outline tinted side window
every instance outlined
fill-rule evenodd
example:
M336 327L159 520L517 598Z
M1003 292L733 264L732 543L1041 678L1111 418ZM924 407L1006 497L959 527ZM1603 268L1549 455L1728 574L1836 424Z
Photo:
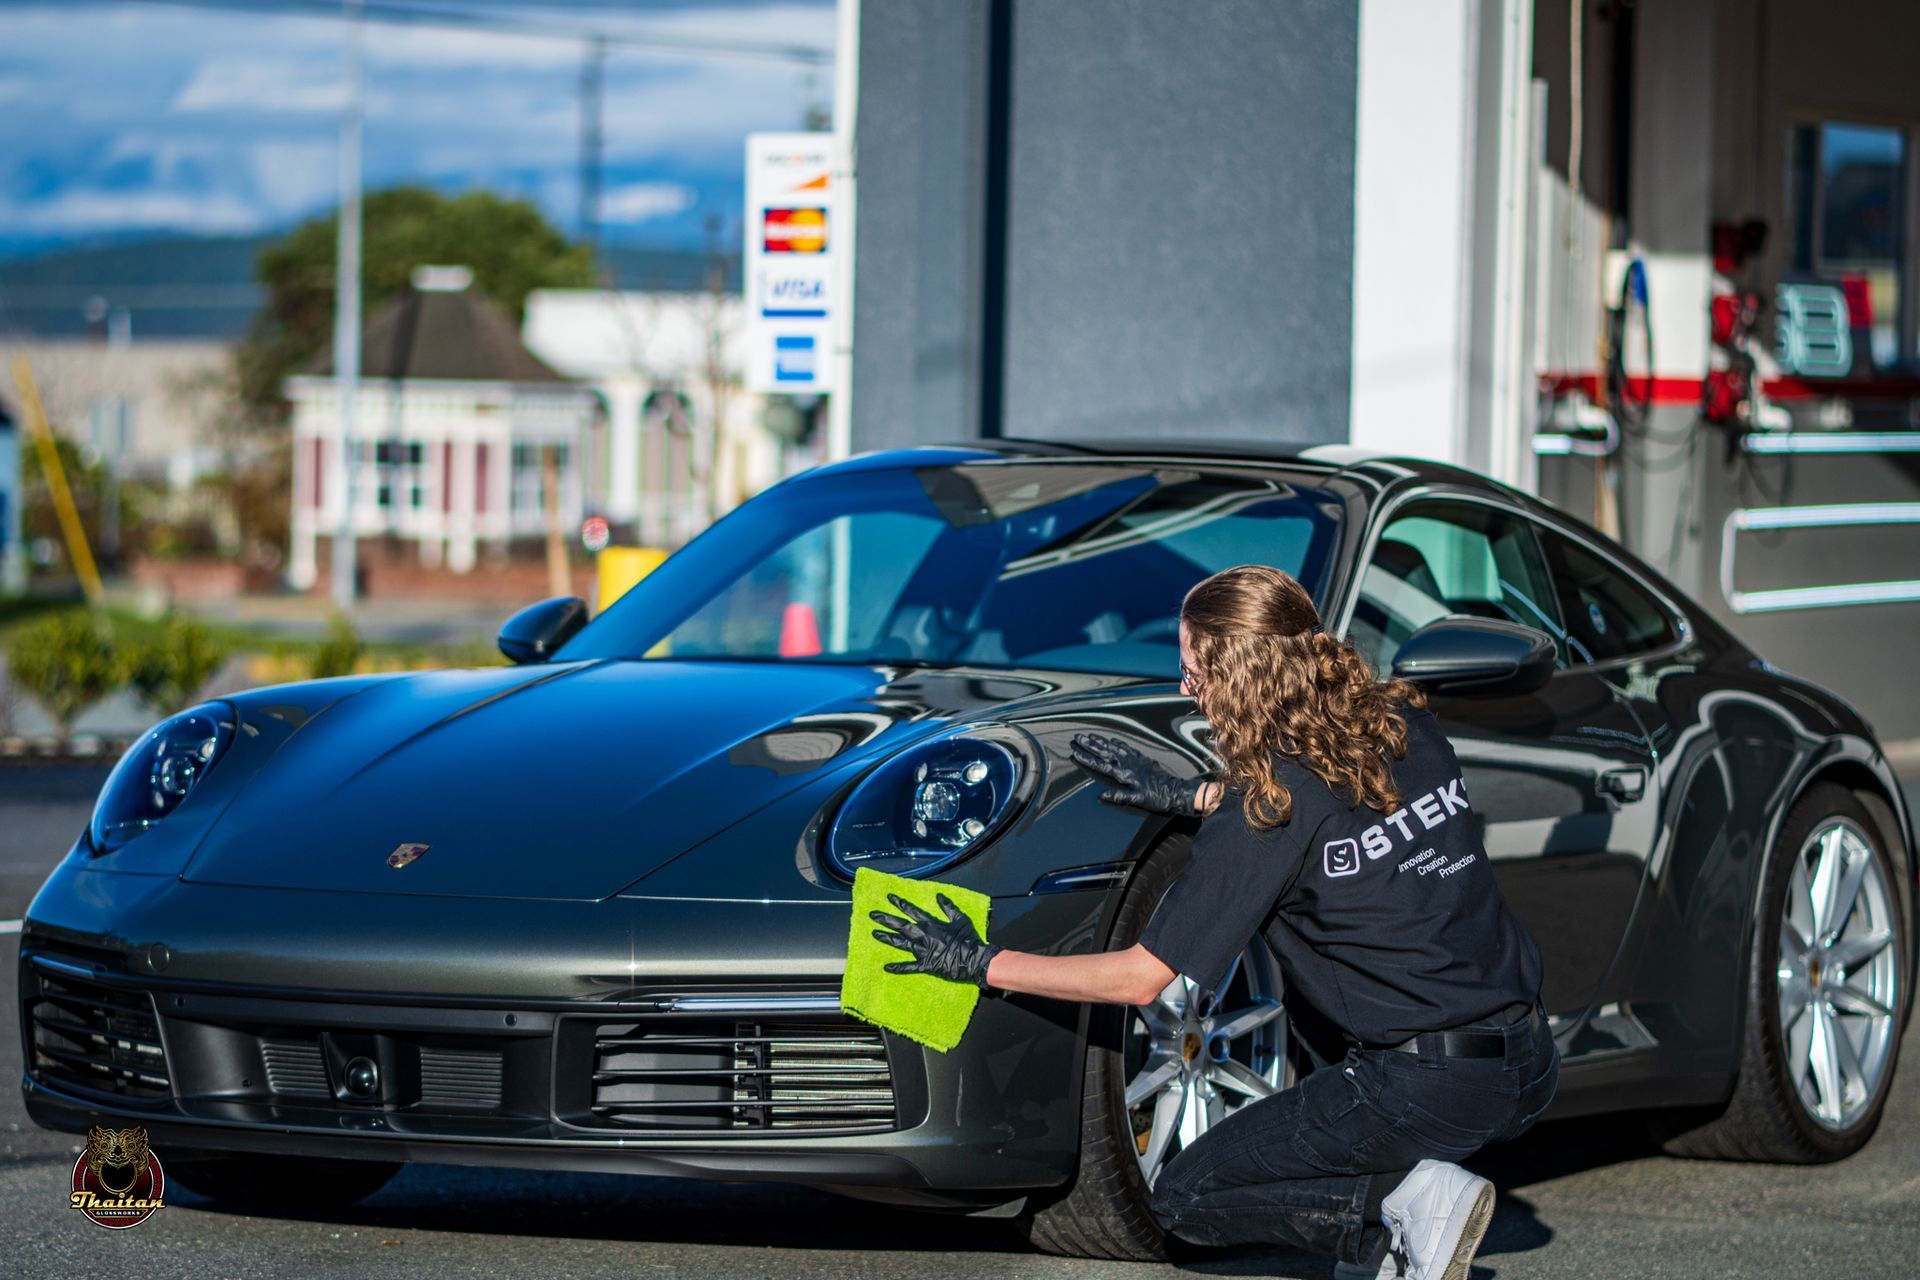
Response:
M1513 622L1551 634L1565 666L1564 634L1546 563L1529 521L1474 503L1435 500L1409 504L1388 523L1362 576L1348 639L1384 673L1388 671L1401 644L1423 625L1446 616L1471 616Z
M1620 569L1576 543L1552 531L1543 532L1570 655L1575 663L1601 662L1662 648L1679 638L1672 618L1666 608Z

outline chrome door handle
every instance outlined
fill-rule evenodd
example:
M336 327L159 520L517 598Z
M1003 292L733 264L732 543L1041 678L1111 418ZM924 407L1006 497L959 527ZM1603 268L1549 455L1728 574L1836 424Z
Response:
M1635 766L1607 770L1598 775L1597 784L1600 793L1623 803L1636 802L1643 796L1647 777L1647 769Z

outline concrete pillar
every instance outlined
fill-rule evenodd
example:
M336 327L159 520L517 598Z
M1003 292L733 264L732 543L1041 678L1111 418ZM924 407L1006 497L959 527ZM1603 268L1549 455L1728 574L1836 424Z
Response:
M1712 285L1709 237L1713 180L1716 29L1714 0L1667 0L1636 8L1629 204L1631 247L1645 262L1654 345L1652 364L1658 377L1703 378L1708 365L1708 324ZM1643 438L1627 441L1622 450L1622 532L1625 543L1691 594L1702 587L1699 489L1693 479L1704 458L1696 404L1654 405ZM1630 377L1647 368L1637 333L1627 347Z
M1356 446L1453 462L1523 488L1534 488L1526 262L1532 210L1532 7L1529 0L1363 0L1359 11L1351 439Z
M322 514L312 503L316 480L327 475L324 456L317 477L315 471L314 438L296 426L293 439L292 487L290 509L288 582L295 590L310 590L317 582L317 522Z
M619 523L637 521L640 511L641 423L644 389L638 378L623 377L604 384L608 415L607 491L605 497L605 513L611 522Z
M476 561L476 495L475 442L469 434L454 436L452 445L451 508L447 513L446 564L453 572L463 574L472 570Z
M1464 463L1467 457L1466 384L1475 58L1473 0L1364 0L1360 5L1356 144L1351 443L1366 448Z

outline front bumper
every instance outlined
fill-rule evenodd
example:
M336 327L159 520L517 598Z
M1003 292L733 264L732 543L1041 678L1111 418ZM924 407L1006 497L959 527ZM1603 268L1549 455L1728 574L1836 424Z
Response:
M642 1174L735 1181L789 1181L909 1203L985 1206L1070 1180L1079 1156L1079 1090L1089 1007L1018 995L981 1000L962 1043L945 1055L839 1014L837 994L847 921L812 908L769 914L764 904L698 904L704 922L729 909L763 921L755 944L780 950L776 973L741 974L741 957L705 966L697 953L673 967L716 978L671 980L637 957L617 982L575 966L562 995L533 993L527 976L564 965L563 951L602 904L371 898L329 905L321 894L181 886L172 878L57 874L30 909L20 962L24 1105L36 1124L64 1131L143 1124L157 1153L215 1150ZM996 901L996 939L1041 950L1064 937L1102 936L1104 892L1089 891ZM498 955L502 910L567 944L524 950L494 985L476 959L476 938ZM469 992L366 990L367 978L460 976ZM383 931L413 957L432 951L436 963L417 967L358 949L357 940ZM377 1064L380 1084L374 1097L349 1096L343 1067L360 1057ZM283 984L299 966L359 978L353 988ZM656 941L689 912L654 903ZM33 1024L37 1013L79 1026L50 1040ZM235 950L231 921L247 920L248 944ZM327 923L332 906L352 907L338 931ZM37 1054L36 1034L71 1060ZM800 920L779 939L772 921Z

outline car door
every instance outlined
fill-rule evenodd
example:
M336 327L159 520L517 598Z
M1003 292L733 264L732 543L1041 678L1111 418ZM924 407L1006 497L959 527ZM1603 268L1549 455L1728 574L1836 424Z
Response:
M1653 834L1652 755L1640 725L1610 685L1570 658L1556 594L1534 521L1504 506L1465 496L1417 496L1385 512L1356 585L1344 635L1385 674L1406 637L1435 618L1464 615L1516 622L1549 633L1556 641L1559 666L1545 687L1525 695L1431 696L1430 701L1461 762L1469 798L1503 894L1541 946L1544 963L1543 1001L1560 1032L1569 1032L1582 1013L1607 998L1606 983L1634 908Z

